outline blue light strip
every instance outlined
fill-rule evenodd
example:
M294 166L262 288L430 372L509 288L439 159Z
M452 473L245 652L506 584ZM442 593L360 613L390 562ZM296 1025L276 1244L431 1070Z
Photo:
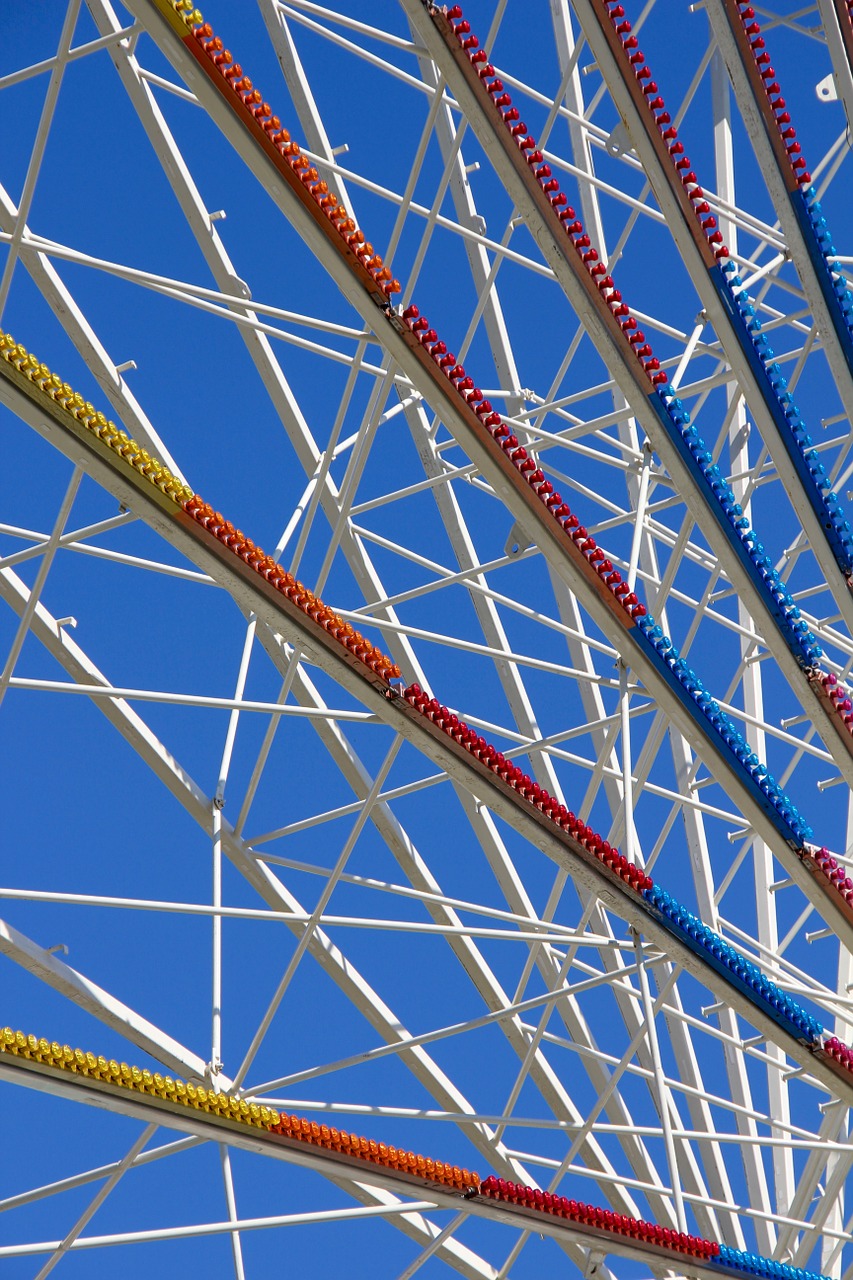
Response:
M731 316L732 327L748 360L766 405L800 479L806 496L822 526L837 562L845 575L853 574L853 532L823 467L804 420L799 411L756 312L755 304L744 288L735 264L729 260L722 268L712 268L709 273L713 284Z
M678 448L682 457L696 474L697 488L702 492L708 506L750 577L757 593L763 597L787 646L802 666L811 667L817 663L823 652L815 636L801 617L800 611L775 568L727 480L698 432L681 400L670 387L662 385L649 400L661 424Z
M734 1249L725 1244L720 1244L719 1255L704 1265L735 1271L739 1273L764 1277L768 1280L826 1280L821 1274L746 1252Z
M836 250L814 185L791 193L791 203L806 244L812 264L838 338L853 377L853 294L848 287L842 266L836 259Z
M745 957L673 898L658 885L654 884L641 892L658 918L718 972L734 985L753 1003L797 1040L809 1044L819 1044L824 1032L822 1023L799 1006L796 1001L765 976L755 963Z
M637 619L637 628L646 640L650 658L696 721L703 719L701 726L705 735L722 745L730 765L787 842L798 849L813 838L813 831L735 726L733 722L706 689L699 677L681 656L677 648L650 613Z

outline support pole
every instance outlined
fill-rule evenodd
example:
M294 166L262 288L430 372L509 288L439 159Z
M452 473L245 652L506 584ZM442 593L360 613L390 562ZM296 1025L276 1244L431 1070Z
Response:
M666 1154L673 1194L678 1230L686 1234L688 1229L669 1110L669 1099L660 1054L660 1048L656 1029L655 1014L651 996L640 934L632 927L640 988L648 1041L652 1058L654 1078Z

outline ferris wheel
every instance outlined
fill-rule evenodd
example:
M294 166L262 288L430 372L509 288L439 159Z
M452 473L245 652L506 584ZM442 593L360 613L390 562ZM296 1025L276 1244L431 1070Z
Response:
M763 7L723 0L680 6L595 0L344 3L55 0L1 17L4 144L0 166L0 736L3 752L0 1260L9 1278L62 1274L266 1276L283 1267L386 1277L646 1276L850 1277L853 1062L853 590L853 303L846 252L853 31L847 0Z

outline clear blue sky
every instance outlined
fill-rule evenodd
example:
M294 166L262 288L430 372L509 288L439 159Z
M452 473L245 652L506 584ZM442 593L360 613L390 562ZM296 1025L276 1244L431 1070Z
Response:
M84 697L11 688L1 706L4 886L201 904L211 901L210 840L93 704ZM136 361L126 382L192 485L264 547L273 550L302 498L308 478L233 323L108 271L55 258L54 266L114 362ZM254 301L292 313L271 346L317 445L349 440L330 472L340 488L378 381L369 370L347 387L360 321L200 108L157 88L154 93L209 211L227 211L215 227ZM70 636L118 688L233 697L246 623L224 592L192 577L187 561L132 519L56 556L42 596L53 617L77 619ZM214 288L212 276L105 50L67 66L28 219L32 233L100 260L194 287ZM429 111L401 9L389 0L334 6L391 34L391 41L328 25L372 54L373 64L295 22L295 40L333 148L340 147L354 212L380 253L393 235L399 205L367 184L401 195L408 184ZM12 901L0 916L117 996L204 1059L210 1055L210 920L202 916ZM503 564L513 517L465 475L449 487L471 533L498 609L543 736L587 723L550 578L535 553ZM358 509L425 480L417 443L386 385L376 435L353 498L358 537L387 595L397 597L460 567L441 512L429 488ZM259 851L303 865L271 868L310 911L324 882L306 868L332 868L352 831L352 812L261 844L256 837L353 803L353 792L311 725L291 715L278 728L243 832ZM525 262L540 262L532 238L518 226L496 279L522 387L540 397L576 397L566 408L582 424L612 410L606 372L586 339L561 374L578 323L555 284ZM328 935L412 1035L480 1016L487 1004L468 976L474 964L428 933L330 926ZM5 1086L0 1104L0 1199L122 1157L140 1132L137 1122ZM487 1171L487 1162L452 1121L428 1116L442 1105L402 1063L388 1056L297 1083L280 1095L294 1109L399 1107L399 1117L343 1114L338 1124ZM430 634L411 648L439 697L507 744L513 716L468 591L454 584L400 603L401 624ZM409 211L393 267L437 329L502 409L510 392L494 365L460 236ZM248 1078L257 1084L375 1048L381 1038L313 958L300 966ZM393 801L393 812L445 896L506 911L515 891L446 781ZM245 1272L399 1276L418 1248L392 1226L370 1221L244 1233ZM161 1160L125 1177L86 1229L88 1235L221 1220L227 1215L217 1151L204 1147ZM5 409L0 414L0 557L24 551L52 531L73 468ZM660 358L677 356L701 306L664 226L643 216L629 234L616 274L628 302L654 319L646 326ZM293 935L277 923L226 921L224 933L224 1070L234 1074L292 953ZM145 1066L145 1054L4 959L1 1022ZM637 716L634 752L649 774L636 816L645 857L657 847L656 877L692 906L697 897L681 818L665 833L676 781L667 739L644 761L651 714ZM494 50L495 63L541 96L518 95L530 130L539 133L560 78L548 4L508 0ZM767 38L811 167L844 129L842 105L819 103L813 87L831 68L822 42L781 28ZM479 1115L502 1115L520 1064L503 1031L492 1026L437 1040L428 1053ZM2 326L110 414L104 393L20 262L2 316ZM234 1274L226 1237L67 1256L60 1275ZM625 510L626 497L612 425L554 456L559 482L590 528ZM225 710L137 702L134 708L206 794L215 790L229 716ZM354 1204L342 1190L311 1174L236 1153L233 1168L241 1218ZM668 103L679 104L708 46L705 14L662 3L653 10L642 42ZM303 136L256 6L213 0L203 11L298 139ZM55 54L65 9L57 0L27 1L0 11L0 77ZM2 185L19 202L49 78L44 74L2 89ZM517 1098L505 1145L543 1158L526 1169L544 1185L571 1142L546 1124L550 1099L529 1079ZM552 902L555 868L501 823L493 830L535 910L573 927L581 912L571 884ZM794 766L789 791L827 846L846 846L844 787L816 790L835 767L807 753ZM607 835L613 822L605 789L589 770L597 749L588 731L566 741L554 767L568 802ZM0 1245L61 1238L94 1194L96 1184L0 1214ZM594 1105L598 1088L571 1047L569 1026L552 1014L542 1052L581 1117ZM345 883L331 897L332 914L431 923L427 907L413 899ZM739 653L733 633L705 618L690 654L717 697L731 697ZM462 144L474 199L489 236L500 242L513 209L470 131ZM509 997L545 990L525 944L508 937L474 944ZM240 718L224 816L237 822L269 719L248 711ZM797 392L818 435L841 436L838 399L820 354L808 361ZM703 788L712 874L720 885L740 848L726 795L712 784ZM579 998L578 1007L599 1047L618 1061L631 1038L605 984ZM411 883L380 832L369 822L356 840L346 872L397 886ZM775 561L793 543L797 528L777 482L758 486L754 519ZM714 186L709 76L703 78L681 133L696 166ZM299 523L282 557L312 587L330 544L330 521L320 512L301 543ZM708 578L707 565L686 558L676 571L669 626L681 643ZM774 219L742 126L735 122L738 202L764 222ZM749 857L726 885L723 916L754 937L759 906ZM364 606L364 585L339 549L322 594L340 610ZM804 921L786 957L834 986L837 943L803 941ZM116 501L85 477L66 527L79 530L116 515ZM372 773L392 747L390 730L353 721L340 727ZM458 1238L499 1267L515 1240L509 1231L466 1223ZM824 202L840 251L845 249L851 173L844 161ZM43 681L69 679L34 637L27 638L14 675ZM246 698L275 702L282 680L258 645L249 666ZM429 211L444 167L434 137L428 141L411 199ZM765 715L773 726L798 711L780 675L763 663ZM720 1044L698 1029L694 1040L707 1087L728 1096ZM658 1125L646 1081L629 1073L620 1094L636 1125ZM810 557L800 559L791 580L820 618L832 613ZM644 199L641 174L595 149L602 182ZM566 1262L549 1241L524 1248L512 1276L537 1276ZM428 760L404 746L385 783L394 788L435 774ZM718 387L700 400L699 427L714 442L724 419L724 393ZM815 1091L792 1087L792 1115L809 1132L820 1122ZM241 875L226 864L224 899L231 906L263 906ZM628 205L604 194L601 213L611 247L624 229ZM596 653L605 715L616 711L613 654ZM576 1171L561 1182L562 1193L604 1204L595 1180ZM775 896L781 936L797 921L804 901L792 891ZM161 52L143 35L136 52L149 72L176 80ZM354 701L318 672L308 672L330 707L358 710ZM612 1134L600 1143L620 1174L644 1180ZM789 743L768 738L770 768L781 776L793 758ZM484 39L495 6L472 0L465 13ZM624 558L631 542L624 519L599 540ZM0 667L15 637L16 619L0 607ZM698 1018L708 992L683 979L681 1001ZM734 1197L748 1200L743 1166L726 1152ZM658 518L677 533L685 512L676 493ZM650 1136L647 1150L661 1180L668 1179L662 1139ZM38 1274L33 1257L4 1263L10 1280ZM756 1109L768 1108L766 1076L750 1067ZM570 161L568 129L559 121L548 146ZM691 364L689 383L717 370L713 352ZM608 132L617 118L605 93L593 121ZM592 99L601 80L583 53L583 91ZM73 44L98 35L84 4ZM778 286L767 300L786 313L801 303ZM13 567L31 586L41 561L33 555ZM783 324L777 346L788 352L803 336ZM636 1211L655 1218L655 1203L637 1189ZM466 459L451 442L441 455L460 468ZM543 428L564 431L573 421L550 414ZM733 1113L718 1108L712 1121L729 1132ZM375 368L383 357L373 340L362 355ZM602 965L591 946L579 953L579 964ZM666 1069L676 1070L671 1044L662 1032ZM559 174L571 199L578 189L570 171ZM426 1279L443 1271L435 1259L418 1272ZM456 221L448 194L439 212ZM466 925L490 922L463 910ZM773 1197L772 1156L763 1154Z

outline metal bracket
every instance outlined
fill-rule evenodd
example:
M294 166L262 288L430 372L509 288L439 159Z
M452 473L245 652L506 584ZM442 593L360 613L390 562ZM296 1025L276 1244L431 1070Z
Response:
M838 101L838 94L834 74L830 73L816 84L815 90L817 98L823 102Z
M587 1252L587 1256L583 1274L584 1280L594 1280L603 1261L605 1255L598 1251L591 1249Z
M232 274L230 278L234 286L234 296L239 296L246 300L250 300L252 296L251 290L248 284L238 276Z
M609 154L617 157L628 154L634 151L634 145L624 121L620 121L608 137L606 144L606 149Z
M504 553L509 557L513 558L519 555L524 551L535 544L517 521L512 527L504 547Z

